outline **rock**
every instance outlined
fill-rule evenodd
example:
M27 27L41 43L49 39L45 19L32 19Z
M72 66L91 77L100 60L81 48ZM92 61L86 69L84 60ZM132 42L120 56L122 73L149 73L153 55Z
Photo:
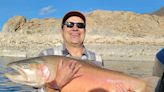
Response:
M117 11L113 12L109 11L103 11L97 10L99 11L94 11L89 14L88 13L87 19L88 19L87 23L88 23L87 27L89 27L89 31L88 32L92 34L107 35L114 35L112 34L119 35L126 35L138 37L142 37L148 35L161 35L161 33L164 34L164 28L162 27L161 26L163 20L159 16L144 14L138 14L131 12L125 12Z
M158 10L150 14L161 16L164 16L164 7L163 7Z
M8 20L4 25L2 29L3 32L13 32L26 33L30 34L34 33L38 33L45 32L55 31L59 30L60 26L59 28L60 24L59 21L60 21L59 19L51 18L40 19L34 18L30 20L26 20L26 18L22 16L14 16L14 17Z
M87 34L98 34L102 36L117 35L131 36L138 37L143 37L149 35L157 36L163 36L164 32L164 22L163 24L164 17L163 19L164 16L160 16L144 14L138 14L131 12L116 11L112 11L96 10L85 15L87 19ZM32 34L35 33L48 32L52 31L55 32L59 30L60 30L61 24L61 19L50 18L40 19L34 18L30 20L25 21L27 20L24 17L20 16L16 16L12 18L3 26L3 30L2 31L12 32L16 32Z
M158 19L158 20L160 28L163 29L164 29L164 16L163 16ZM164 30L163 30L163 31L164 31Z
M58 30L59 29L58 25L59 26L58 22L59 20L53 18L39 19L36 18L29 20L24 24L26 25L23 25L22 29L19 29L19 32L24 33L32 34L33 33L39 33L46 32L50 32L54 31L54 32Z
M3 32L17 32L17 30L21 29L23 25L24 25L26 21L25 17L21 16L14 16L14 17L8 20L4 25L2 29Z

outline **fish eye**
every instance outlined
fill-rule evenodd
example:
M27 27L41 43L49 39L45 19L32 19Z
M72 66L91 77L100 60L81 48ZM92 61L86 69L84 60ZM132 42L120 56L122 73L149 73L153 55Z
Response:
M25 63L27 64L23 64L22 67L22 68L27 69L29 69L29 64Z

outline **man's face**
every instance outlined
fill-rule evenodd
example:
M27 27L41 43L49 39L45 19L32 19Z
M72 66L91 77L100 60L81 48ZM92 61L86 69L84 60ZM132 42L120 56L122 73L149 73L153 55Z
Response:
M83 28L82 24L85 22L79 17L75 16L71 16L71 17L67 19L65 23L66 23L63 27L62 33L63 39L65 44L70 45L78 45L76 46L81 45L82 45L85 37L85 28Z

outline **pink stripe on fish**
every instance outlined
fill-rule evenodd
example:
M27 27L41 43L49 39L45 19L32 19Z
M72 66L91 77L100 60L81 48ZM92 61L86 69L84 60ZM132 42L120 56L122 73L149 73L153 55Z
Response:
M47 81L50 75L50 72L47 66L43 64L40 64L40 68L39 66L40 70L40 72L42 76L43 78L44 76L45 81Z

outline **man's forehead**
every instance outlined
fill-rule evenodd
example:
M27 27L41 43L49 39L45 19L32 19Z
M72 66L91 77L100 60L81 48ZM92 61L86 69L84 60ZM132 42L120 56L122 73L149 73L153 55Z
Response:
M70 22L80 22L84 23L83 19L79 18L81 17L76 16L72 16L70 17L65 21Z

